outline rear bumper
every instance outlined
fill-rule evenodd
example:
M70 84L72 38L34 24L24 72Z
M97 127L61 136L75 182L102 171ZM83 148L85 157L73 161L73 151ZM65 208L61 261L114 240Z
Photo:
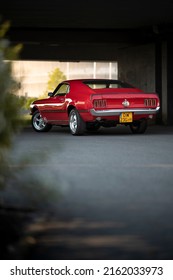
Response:
M160 107L156 107L156 109L149 109L151 108L147 109L120 109L104 110L100 110L90 109L91 116L92 115L97 117L110 116L119 116L121 113L130 112L134 113L134 115L140 115L145 114L143 115L151 114L155 114L159 111Z

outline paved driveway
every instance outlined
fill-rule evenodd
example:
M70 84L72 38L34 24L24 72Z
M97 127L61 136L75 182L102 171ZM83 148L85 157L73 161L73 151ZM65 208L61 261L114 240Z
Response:
M33 160L26 164L29 171L24 173L22 180L38 177L51 188L58 190L60 199L48 199L43 208L49 210L48 215L30 228L36 242L27 258L38 259L173 259L173 131L173 127L150 126L145 135L132 135L127 127L119 127L112 129L102 129L96 134L89 134L79 137L72 136L67 128L55 128L47 133L36 133L30 128L25 129L15 140L14 151L12 155L13 160L22 157L27 153L32 156ZM44 150L44 157L40 156Z

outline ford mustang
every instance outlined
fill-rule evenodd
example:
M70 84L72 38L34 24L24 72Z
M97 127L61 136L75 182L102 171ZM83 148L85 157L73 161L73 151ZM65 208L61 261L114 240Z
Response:
M32 126L35 131L40 132L49 131L53 125L62 126L69 126L72 135L81 135L88 131L93 132L98 130L101 126L106 127L115 127L119 124L129 126L132 133L144 133L147 128L148 120L154 118L160 107L160 103L158 95L155 93L147 93L133 86L119 80L107 79L80 79L76 80L69 80L61 82L55 89L54 91L48 93L49 98L35 100L30 106L32 118Z

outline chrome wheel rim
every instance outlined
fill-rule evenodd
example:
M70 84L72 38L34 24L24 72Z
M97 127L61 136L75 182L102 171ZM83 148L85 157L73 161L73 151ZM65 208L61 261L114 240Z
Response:
M77 117L74 111L70 116L70 121L69 125L70 123L70 128L73 133L75 133L77 129L78 124L77 123Z
M40 114L41 113L37 113L37 115L36 113L33 119L33 126L34 126L36 130L40 131L44 129L46 125L46 124Z

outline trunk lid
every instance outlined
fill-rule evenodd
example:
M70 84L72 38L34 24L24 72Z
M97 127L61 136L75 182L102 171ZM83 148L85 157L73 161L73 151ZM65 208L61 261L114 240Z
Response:
M91 98L94 105L95 104L103 104L96 101L100 100L104 100L104 102L106 109L110 109L135 108L146 108L144 107L155 108L158 104L158 98L157 94L153 93L145 93L141 90L132 88L133 89L116 89L118 90L112 89L98 89L94 90L95 94L93 94ZM93 106L96 107L100 107L98 106Z

